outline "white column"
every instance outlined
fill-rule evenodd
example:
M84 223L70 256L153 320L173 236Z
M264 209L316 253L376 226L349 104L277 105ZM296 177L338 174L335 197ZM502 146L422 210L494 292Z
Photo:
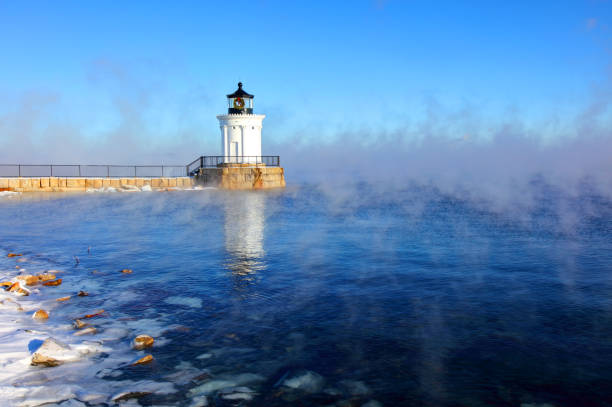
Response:
M245 149L244 148L244 134L245 126L240 126L241 132L241 143L240 154L243 158ZM242 162L244 162L244 159L241 159Z
M228 145L228 140L227 127L225 124L222 128L223 134L223 148L222 153L224 157L224 160L222 161L226 162L228 157L229 146Z

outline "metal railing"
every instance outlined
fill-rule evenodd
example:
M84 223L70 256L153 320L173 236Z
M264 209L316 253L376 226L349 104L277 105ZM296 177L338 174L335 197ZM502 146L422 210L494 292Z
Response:
M276 167L280 166L280 156L202 156L187 165L187 174L193 174L201 168L214 168L237 164L247 166L265 166Z
M0 177L80 177L103 178L128 178L141 177L145 178L168 177L181 177L188 176L185 165L140 165L136 166L110 165L35 165L13 164L0 164Z

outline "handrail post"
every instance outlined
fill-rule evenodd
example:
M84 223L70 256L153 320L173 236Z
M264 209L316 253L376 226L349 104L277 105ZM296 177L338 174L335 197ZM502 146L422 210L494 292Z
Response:
M108 164L107 167L107 178L110 178L110 168Z
M18 168L18 176L21 177L21 166L19 163Z
M81 176L81 165L79 165L78 168L78 174L80 178Z
M52 178L53 176L53 165L50 165L50 172Z
M163 179L164 175L164 167L162 164L161 169L161 176Z
M134 166L134 178L136 178L137 174L137 168L138 167Z
M204 157L202 156L200 156L200 168L203 168L204 166Z

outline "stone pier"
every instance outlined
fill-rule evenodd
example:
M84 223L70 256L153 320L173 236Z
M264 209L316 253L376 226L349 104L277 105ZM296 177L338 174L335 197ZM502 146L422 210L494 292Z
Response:
M142 187L146 185L150 186L153 190L162 190L170 188L189 188L195 185L195 180L190 177L170 177L148 178L75 178L50 177L29 178L0 178L0 191L31 192L85 192L90 189L97 189L109 187L120 189L129 189L132 187Z
M201 185L208 186L212 186L224 189L236 190L243 189L264 189L285 188L284 168L280 167L253 166L236 164L237 165L229 165L216 168L201 168L199 173L196 176L196 182Z

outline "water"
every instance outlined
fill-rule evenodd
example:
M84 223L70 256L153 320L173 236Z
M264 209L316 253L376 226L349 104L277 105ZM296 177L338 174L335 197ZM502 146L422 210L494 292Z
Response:
M300 185L280 192L225 192L213 190L166 193L101 194L61 197L9 198L0 202L0 269L4 277L16 275L15 264L35 273L50 268L62 270L63 285L56 288L45 287L20 301L52 309L48 323L32 323L28 309L23 317L0 309L0 319L14 318L17 325L34 331L15 334L6 328L0 342L0 367L14 369L0 377L0 393L28 389L23 395L5 399L14 405L36 399L31 388L61 394L55 401L76 398L94 405L111 405L114 394L143 387L160 390L131 401L146 405L194 406L205 397L209 405L301 406L431 406L612 405L612 202L587 190L571 196L537 184L534 203L524 207L447 196L430 187L378 190L365 185L336 189ZM52 336L71 344L93 343L106 348L75 363L52 368L28 367L27 341ZM130 340L141 332L156 337L152 364L136 367L126 365L146 352L130 350ZM73 337L70 322L77 316L102 308L108 315L93 321L100 333L87 337ZM52 299L86 289L91 295L59 304ZM4 257L8 251L23 253L27 261ZM22 379L41 372L47 375L38 383ZM226 390L234 385L250 389ZM128 267L133 274L118 273Z

